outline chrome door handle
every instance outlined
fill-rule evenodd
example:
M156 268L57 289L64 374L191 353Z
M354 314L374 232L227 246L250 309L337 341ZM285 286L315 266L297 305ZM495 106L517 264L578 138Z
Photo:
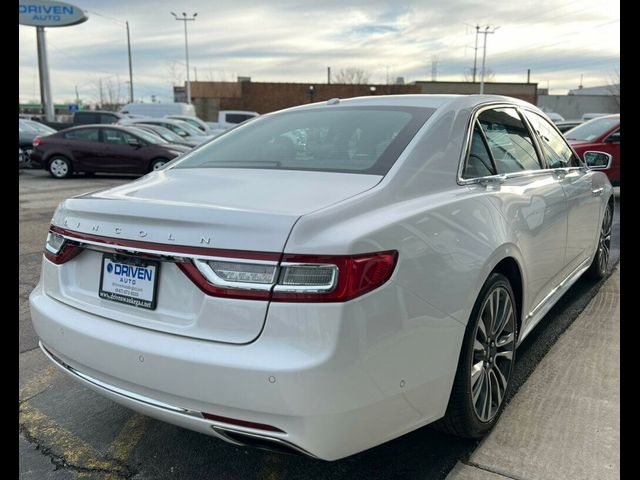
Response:
M601 188L593 189L592 192L593 196L599 196L603 193L604 189L604 187L599 187Z

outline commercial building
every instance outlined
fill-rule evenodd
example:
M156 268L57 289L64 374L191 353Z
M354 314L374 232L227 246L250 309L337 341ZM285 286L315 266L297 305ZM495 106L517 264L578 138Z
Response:
M328 100L332 98L346 98L371 95L408 94L470 94L479 93L480 84L469 82L443 82L419 81L408 84L352 84L252 82L247 78L240 77L238 82L191 82L192 101L199 117L208 121L216 121L219 110L242 110L255 111L262 114L302 104ZM492 82L485 84L484 93L511 96L536 104L537 100L537 83L514 83ZM186 101L185 87L174 87L174 101Z

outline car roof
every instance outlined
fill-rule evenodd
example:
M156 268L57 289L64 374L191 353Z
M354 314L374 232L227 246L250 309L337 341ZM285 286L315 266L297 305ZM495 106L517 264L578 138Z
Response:
M380 106L403 107L416 107L438 109L452 108L457 109L473 108L479 105L491 103L508 103L537 109L534 104L512 97L497 95L474 95L436 94L401 94L397 95L375 95L338 99L297 106L282 111L302 110L334 105L373 107Z

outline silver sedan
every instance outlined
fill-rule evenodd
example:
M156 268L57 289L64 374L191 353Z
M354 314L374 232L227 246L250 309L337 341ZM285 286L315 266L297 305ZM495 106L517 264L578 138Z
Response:
M369 448L430 423L456 435L479 438L495 425L503 409L518 346L581 274L602 278L608 269L613 203L612 187L601 170L610 160L605 152L588 152L585 165L547 117L531 104L506 97L486 96L401 95L331 100L264 115L198 147L176 161L129 184L68 199L56 209L45 248L41 280L30 296L33 323L46 355L67 374L113 400L148 415L231 442L335 460Z

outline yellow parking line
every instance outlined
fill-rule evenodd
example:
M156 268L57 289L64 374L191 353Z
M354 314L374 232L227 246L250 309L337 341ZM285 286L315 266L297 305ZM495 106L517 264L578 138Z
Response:
M66 463L76 468L90 472L93 476L102 475L115 478L126 476L129 472L119 462L105 459L97 450L68 431L34 407L28 401L21 404L19 418L20 424L28 435L41 445L50 449L53 454L62 457Z
M19 394L19 399L21 402L34 396L45 390L52 382L59 373L58 368L51 364L49 364L36 376L28 382Z
M134 413L125 424L107 450L107 455L112 458L121 462L127 462L133 451L137 446L142 437L145 433L149 418L135 413Z

